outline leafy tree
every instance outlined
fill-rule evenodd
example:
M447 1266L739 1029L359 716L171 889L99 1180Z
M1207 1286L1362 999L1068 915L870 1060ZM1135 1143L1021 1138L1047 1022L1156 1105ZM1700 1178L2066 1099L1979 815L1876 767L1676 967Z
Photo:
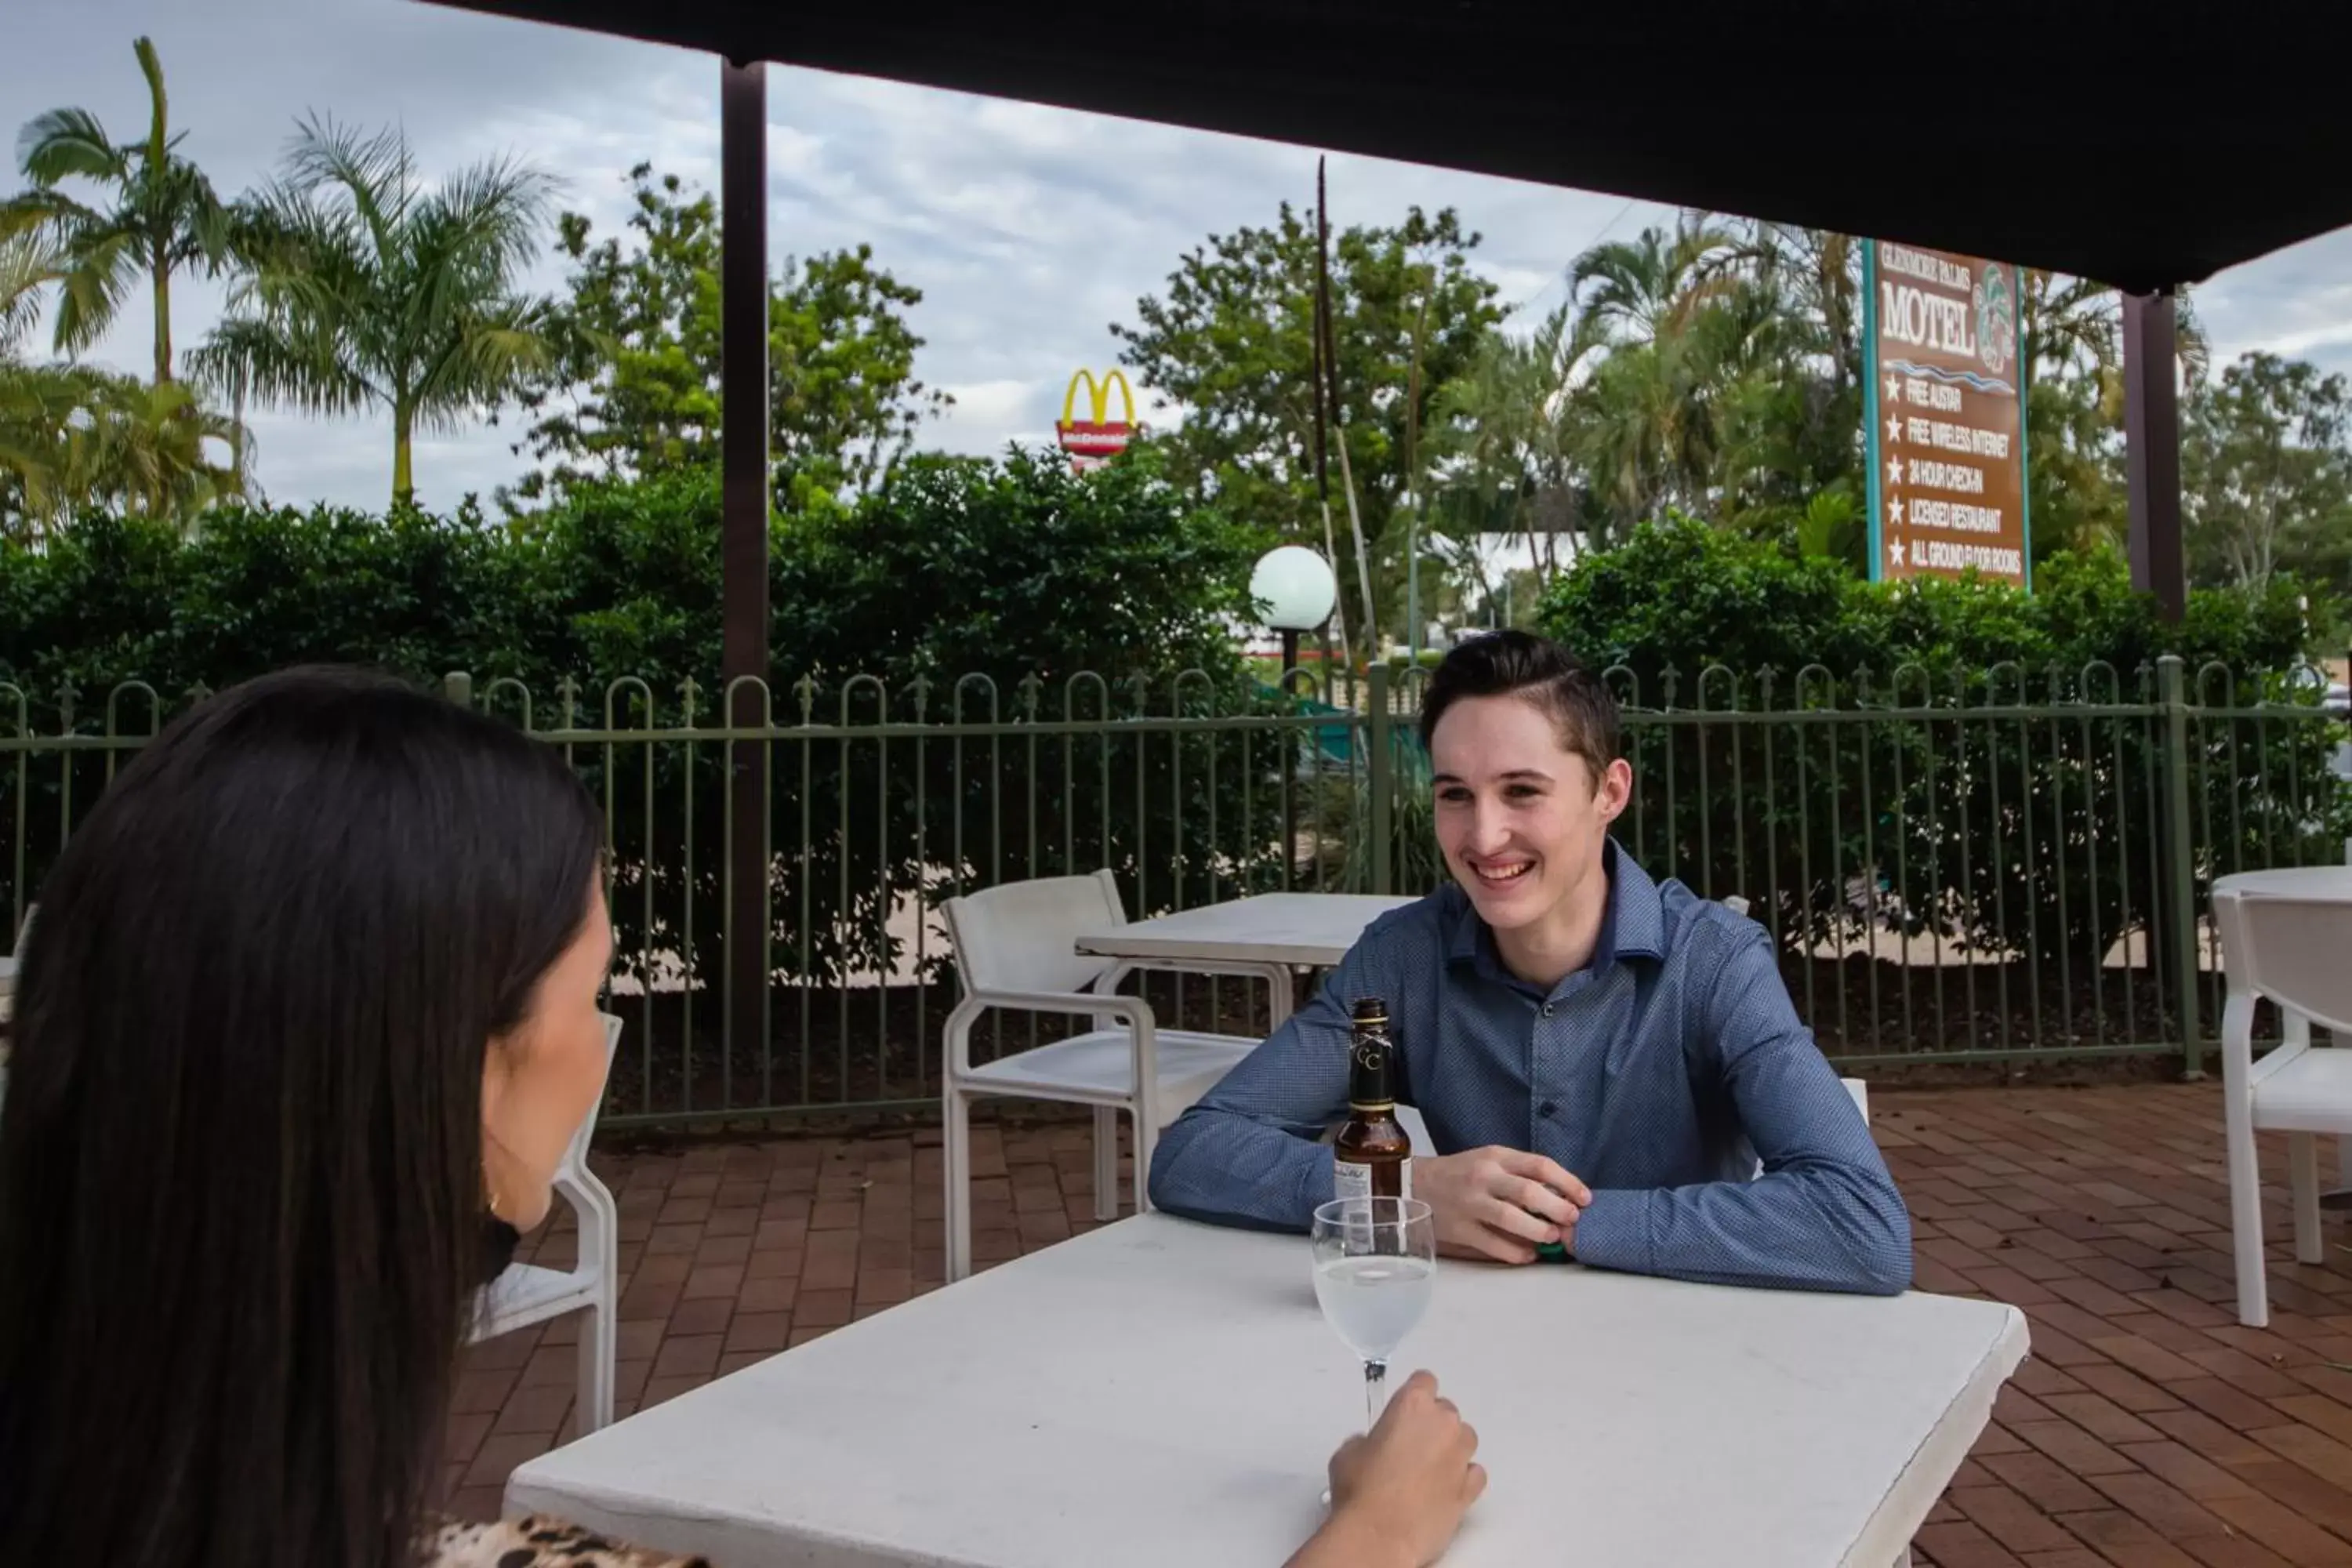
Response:
M1431 513L1435 533L1456 561L1455 575L1474 584L1478 595L1491 600L1497 588L1482 581L1476 542L1484 534L1524 537L1538 584L1549 582L1559 567L1559 539L1585 531L1595 510L1574 440L1577 426L1567 394L1594 343L1576 331L1572 310L1555 310L1529 338L1494 331L1486 335L1468 370L1439 389L1431 410L1433 479Z
M394 425L392 498L402 504L414 499L413 438L416 429L446 429L496 410L547 357L544 302L518 293L517 281L537 254L554 184L546 175L507 160L482 163L454 174L435 191L422 189L405 135L394 130L366 136L328 121L302 121L280 179L240 208L234 241L245 270L232 292L229 313L193 358L206 383L269 405L327 416L382 408Z
M2290 569L2345 589L2352 562L2352 449L2347 443L2352 404L2344 375L2324 374L2308 363L2253 352L2227 367L2217 383L2193 384L2183 411L2183 502L2192 575L2200 582L2262 588Z
M1272 227L1244 226L1186 253L1160 294L1139 300L1136 322L1111 325L1139 381L1187 408L1183 423L1156 439L1178 484L1265 538L1322 543L1317 499L1313 334L1317 240L1314 218L1284 203ZM1366 529L1376 536L1373 579L1391 586L1402 575L1401 506L1413 487L1418 434L1430 423L1436 390L1465 374L1500 315L1494 285L1469 271L1468 256L1479 241L1449 208L1430 216L1416 206L1394 227L1352 226L1334 233L1329 282L1338 400L1332 440L1344 440ZM1353 547L1344 542L1335 567L1343 584L1357 583ZM1336 509L1340 468L1335 453L1329 465ZM1375 599L1402 609L1398 595L1380 587Z
M1584 252L1567 269L1572 302L1528 340L1499 336L1439 404L1450 433L1441 481L1444 503L1496 523L1509 516L1524 528L1535 497L1546 498L1549 526L1571 529L1602 550L1668 511L1684 511L1867 574L1860 380L1863 353L1859 241L1826 231L1689 212L1674 223ZM2082 280L2029 270L2024 278L2022 358L2028 368L2029 482L2035 559L2096 548L2124 536L2120 305L2113 291ZM2205 346L2192 314L2183 314L2179 346L2183 374L2200 374Z
M711 468L719 459L720 243L713 198L643 163L632 170L631 238L593 239L588 218L571 213L560 219L558 249L573 263L567 298L550 313L549 335L556 352L525 388L520 401L535 420L519 447L544 465L515 489L524 501L586 482ZM771 444L780 499L873 489L910 447L918 428L951 401L914 377L914 355L922 343L904 317L922 294L874 265L868 246L787 262L770 289Z
M153 382L160 387L173 378L171 285L174 273L193 266L211 269L223 259L227 230L226 213L206 175L176 150L183 137L170 132L163 71L152 41L142 36L132 46L150 94L150 120L144 140L118 144L94 113L80 108L56 109L27 122L19 138L20 166L33 186L0 205L0 237L40 230L55 236L64 261L55 326L58 353L77 355L102 335L142 277L150 286L153 317ZM105 193L100 205L86 205L64 188L73 179L96 184Z

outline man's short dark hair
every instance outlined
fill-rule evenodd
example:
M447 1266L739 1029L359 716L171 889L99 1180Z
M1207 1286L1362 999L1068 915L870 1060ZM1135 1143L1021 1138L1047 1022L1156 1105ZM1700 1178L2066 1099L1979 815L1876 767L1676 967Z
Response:
M1585 759L1596 785L1609 765L1622 755L1618 704L1603 680L1560 645L1523 630L1508 629L1475 636L1456 645L1433 672L1421 706L1420 732L1425 748L1432 746L1439 721L1449 708L1464 699L1517 694L1552 718L1564 749Z

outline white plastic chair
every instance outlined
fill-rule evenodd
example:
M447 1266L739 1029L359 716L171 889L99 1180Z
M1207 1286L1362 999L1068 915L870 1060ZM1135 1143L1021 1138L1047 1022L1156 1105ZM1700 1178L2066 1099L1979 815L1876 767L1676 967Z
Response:
M28 905L22 923L16 935L11 953L0 956L0 1102L5 1102L10 1051L10 1040L6 1027L13 1020L13 999L17 972L26 936L32 927L37 906Z
M2222 1026L2224 1108L2240 1321L2247 1327L2266 1327L2268 1307L2256 1131L2263 1129L2287 1131L2295 1258L2308 1265L2324 1262L2316 1136L2352 1136L2352 1049L2312 1047L2311 1025L2321 1023L2341 1043L2352 1027L2352 903L2263 890L2232 876L2216 881L2210 903L2223 950L2227 994ZM2267 995L2282 1010L2282 1043L2257 1062L2252 1059L2252 1037L2256 1000Z
M578 1341L577 1433L582 1437L613 1423L617 1331L617 1208L612 1194L588 1167L587 1157L597 1116L593 1106L567 1151L552 1184L576 1213L578 1232L577 1264L569 1272L518 1263L510 1265L478 1298L478 1320L471 1337L475 1343L579 1310L587 1312ZM620 1017L604 1014L608 1073L623 1025Z
M16 979L26 936L31 930L38 905L28 905L22 923L15 936L12 951L6 954L0 954L0 1024L9 1021L13 1015L13 996Z
M1107 869L1095 874L1014 882L946 901L944 912L964 994L945 1027L943 1107L945 1139L948 1279L960 1281L971 1271L970 1102L984 1097L1009 1097L1094 1106L1097 1217L1116 1217L1117 1114L1126 1111L1134 1129L1134 1194L1137 1211L1148 1210L1148 1173L1158 1132L1198 1100L1258 1043L1240 1037L1158 1029L1150 1005L1140 999L1111 994L1129 967L1076 951L1079 936L1127 922L1115 879ZM971 1061L971 1026L990 1008L1091 1016L1094 1028L976 1066Z

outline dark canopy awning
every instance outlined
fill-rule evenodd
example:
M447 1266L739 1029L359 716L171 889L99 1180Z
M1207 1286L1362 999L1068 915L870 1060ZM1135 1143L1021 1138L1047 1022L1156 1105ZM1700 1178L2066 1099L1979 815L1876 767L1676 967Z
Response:
M754 0L441 0L445 4L708 50L739 61L772 60L1533 180L1926 245L2086 276L2137 293L2186 282L2352 221L2352 106L2316 23L2330 8L2286 4L2087 0L1785 4L1700 0L1601 7L1527 0L1186 0L1181 5L1015 4L979 0L939 6Z

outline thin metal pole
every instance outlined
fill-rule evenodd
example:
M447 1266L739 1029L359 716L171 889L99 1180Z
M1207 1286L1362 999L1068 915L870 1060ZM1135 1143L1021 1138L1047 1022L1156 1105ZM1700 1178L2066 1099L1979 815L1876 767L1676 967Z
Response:
M1282 887L1286 890L1293 886L1297 856L1297 763L1301 734L1312 735L1313 731L1284 727L1275 732L1281 757ZM1297 689L1293 683L1299 658L1300 633L1293 628L1281 630L1282 667L1276 681L1282 699L1277 710L1286 713L1293 711Z
M1388 894L1394 892L1392 847L1394 776L1390 706L1390 676L1385 663L1374 662L1370 668L1366 703L1370 720L1365 732L1369 755L1370 799L1370 830L1373 836L1371 865L1372 893Z
M2168 896L2164 906L2183 1058L2183 1077L2191 1081L2201 1079L2201 1021L2200 1016L2198 931L2195 898L2189 744L2189 710L2186 700L2183 661L2176 655L2165 655L2158 662L2160 700L2165 717L2165 871Z
M1407 564L1408 568L1408 630L1409 670L1419 669L1423 634L1419 587L1419 520L1417 500L1408 513Z

